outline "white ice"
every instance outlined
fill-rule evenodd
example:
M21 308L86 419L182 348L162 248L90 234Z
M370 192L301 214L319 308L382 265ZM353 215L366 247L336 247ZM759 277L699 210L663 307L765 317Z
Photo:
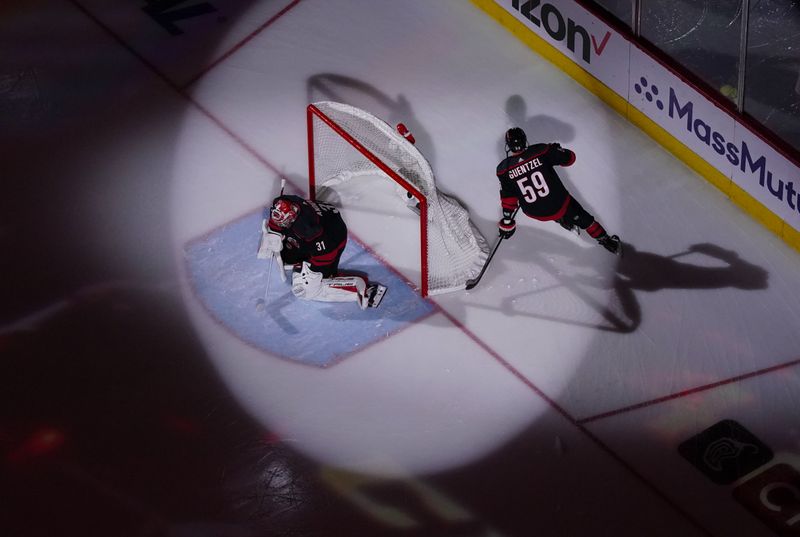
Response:
M474 290L435 297L438 314L325 370L273 358L243 343L208 315L185 280L183 292L196 329L221 377L251 415L320 463L376 474L427 476L475 464L525 437L532 443L531 457L563 474L572 500L602 528L638 528L642 535L700 535L679 511L687 511L721 535L769 535L768 530L707 481L676 453L676 444L724 418L737 419L784 456L798 451L798 368L783 369L620 414L590 418L797 360L800 346L800 308L796 300L800 256L662 148L468 2L455 1L305 0L229 56L223 55L285 6L265 0L252 5L198 62L187 45L176 58L158 54L159 33L120 32L172 81L184 82L217 59L223 60L185 90L191 102L154 77L153 86L170 114L153 132L180 127L173 144L154 162L137 157L153 153L144 131L137 146L121 145L96 173L161 173L172 182L170 207L174 252L179 267L184 244L266 203L277 189L279 175L290 177L290 190L305 195L306 161L305 105L319 99L340 100L409 126L433 167L439 188L462 199L482 233L493 240L500 211L494 168L502 156L502 132L514 125L524 127L531 141L557 141L577 152L577 162L560 174L573 192L610 232L620 235L628 248L622 260L556 226L519 218L517 234L502 247L483 281ZM104 240L130 239L119 263L148 258L148 242L136 243L125 217L110 210L102 215L119 229ZM125 28L99 0L85 3L113 28ZM112 193L118 209L129 199L147 197L134 185ZM395 220L376 213L370 228L390 230ZM414 278L414 264L396 260L398 268ZM315 328L292 319L308 335ZM731 511L724 521L715 516L719 509ZM121 49L123 61L138 62Z

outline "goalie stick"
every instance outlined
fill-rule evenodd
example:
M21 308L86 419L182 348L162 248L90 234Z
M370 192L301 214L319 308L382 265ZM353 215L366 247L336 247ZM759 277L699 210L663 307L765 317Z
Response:
M483 276L500 245L505 238L501 235L496 242L491 252L478 275L474 279L467 280L465 288L467 290L474 288L480 281ZM514 220L516 215L519 210L519 207L517 207L511 217L512 220Z
M281 278L281 281L285 283L287 279L280 255L281 254L272 252L267 253L266 247L266 242L264 238L266 230L262 222L262 233L257 254L257 258L264 258L269 257L269 265L267 269L267 279L263 298L257 301L257 308L262 310L266 303L269 293L272 269L276 256L279 260L279 270ZM283 195L286 182L286 178L281 178L281 186L279 195Z

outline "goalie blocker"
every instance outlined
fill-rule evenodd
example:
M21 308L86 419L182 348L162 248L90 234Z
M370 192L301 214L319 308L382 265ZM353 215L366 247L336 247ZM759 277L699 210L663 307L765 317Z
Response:
M376 284L369 284L365 278L357 275L347 276L338 274L339 261L347 242L347 228L338 210L329 204L311 201L292 195L282 195L275 198L271 207L266 209L262 223L262 235L258 258L278 257L280 271L285 263L295 267L292 276L292 293L300 299L330 302L357 302L362 309L379 306L387 287Z

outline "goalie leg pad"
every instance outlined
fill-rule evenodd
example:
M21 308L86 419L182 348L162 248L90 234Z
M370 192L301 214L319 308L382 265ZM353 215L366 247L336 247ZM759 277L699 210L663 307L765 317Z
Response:
M293 274L293 280L292 293L297 297L302 299L329 302L358 302L360 306L367 286L363 278L356 276L345 277L323 278L321 273L312 271L308 263L304 262L302 270Z
M294 272L292 276L292 293L298 298L312 300L320 291L323 277L321 273L312 271L308 262L303 262L302 269L298 272Z

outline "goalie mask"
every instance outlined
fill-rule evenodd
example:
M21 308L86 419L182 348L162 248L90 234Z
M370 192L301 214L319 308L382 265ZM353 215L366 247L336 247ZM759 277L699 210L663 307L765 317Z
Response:
M519 152L527 148L527 140L525 132L520 127L515 127L508 130L505 135L506 152Z
M285 199L277 199L274 203L270 211L270 219L273 223L282 228L287 228L291 226L296 219L300 209L298 205Z

